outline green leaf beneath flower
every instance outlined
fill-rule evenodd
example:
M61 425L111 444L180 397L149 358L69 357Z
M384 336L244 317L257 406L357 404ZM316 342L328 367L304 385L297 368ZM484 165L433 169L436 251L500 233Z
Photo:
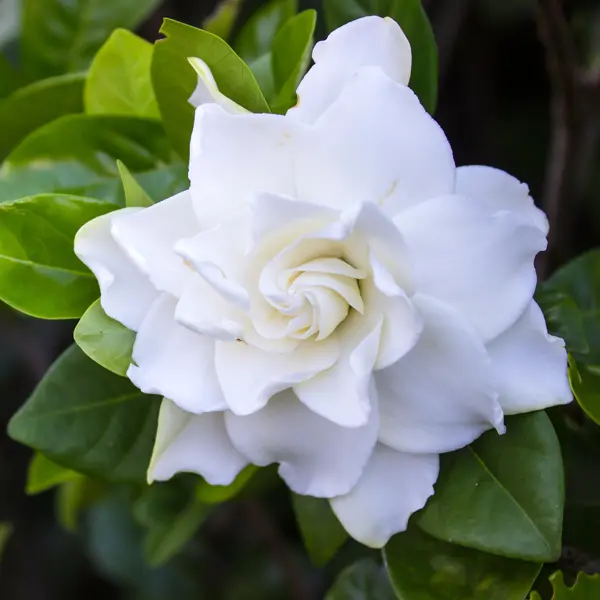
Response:
M409 526L408 531L393 537L384 549L385 562L395 590L399 600L523 600L527 595L539 573L542 565L533 563L505 558L439 541L418 530L418 528Z
M196 497L199 501L208 504L218 504L232 499L238 495L257 472L258 467L252 465L248 465L241 471L230 485L223 486L217 485L212 485L205 481L201 481L197 486L195 491Z
M396 596L393 590L389 579L384 569L371 560L365 559L343 570L326 596L325 600L395 600Z
M269 107L251 70L224 40L208 32L166 18L160 31L167 37L156 42L152 63L152 79L156 96L167 134L174 148L184 160L188 160L190 139L194 118L194 109L188 101L197 86L197 76L187 59L191 57L200 58L209 66L221 92L235 102L253 112L269 112Z
M135 337L135 333L108 316L101 307L100 300L96 300L83 315L75 329L74 334L75 342L88 357L106 369L120 376L125 376L130 365Z
M84 95L86 113L94 114L119 115L160 119L160 114L152 86L151 75L151 68L153 45L125 29L116 29L96 55L90 69L86 83Z
M583 363L578 365L572 357L569 362L569 378L572 390L578 403L589 417L598 424L600 424L600 367L595 365L590 365Z
M382 17L391 17L401 26L411 45L412 51L412 66L411 77L409 85L417 95L425 108L431 113L435 112L437 102L438 80L438 55L436 41L429 20L420 0L324 0L324 8L328 29L332 31L350 21L369 15L378 15Z
M126 207L139 207L143 208L151 206L155 203L154 202L123 163L119 160L117 160L117 165L123 186L125 197L125 203Z
M443 457L441 473L433 496L418 520L418 524L428 533L439 539L499 555L547 563L556 560L560 554L564 495L564 477L560 446L550 420L543 411L506 418L507 433L501 436L494 431L488 432L470 446Z
M73 246L76 233L87 221L114 210L117 206L104 201L80 197L56 194L43 194L0 204L0 299L18 310L40 318L57 319L78 318L99 295L99 289L95 278L85 265L75 255Z
M155 436L161 398L143 394L126 379L111 373L90 360L77 346L72 346L53 365L26 403L12 419L9 425L9 434L13 439L37 450L64 466L88 475L116 481L145 481Z
M314 564L318 566L323 566L329 562L349 537L347 533L333 512L327 499L292 494L294 511L303 540L309 555Z
M30 495L35 495L62 484L82 477L79 473L63 467L52 461L39 452L35 453L29 466L26 488L26 493Z

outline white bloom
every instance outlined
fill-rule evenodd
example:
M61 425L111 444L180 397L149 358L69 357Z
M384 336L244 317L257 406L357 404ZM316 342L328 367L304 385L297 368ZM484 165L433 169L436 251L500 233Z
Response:
M203 62L192 61L201 78L193 99L200 101L191 142L190 190L146 209L122 209L84 225L76 239L76 253L98 277L104 311L137 333L129 377L144 392L164 395L150 479L164 481L180 471L197 472L212 484L229 485L245 465L279 463L281 476L294 492L331 499L332 508L351 535L370 546L383 546L431 496L438 473L438 455L466 446L491 427L504 432L503 415L536 410L570 401L564 342L548 334L541 311L532 299L536 281L533 258L546 247L547 220L534 205L526 186L504 172L485 167L456 167L447 138L407 86L411 60L409 43L395 21L368 16L339 29L314 49L315 64L299 86L299 104L284 116L248 113L221 94Z

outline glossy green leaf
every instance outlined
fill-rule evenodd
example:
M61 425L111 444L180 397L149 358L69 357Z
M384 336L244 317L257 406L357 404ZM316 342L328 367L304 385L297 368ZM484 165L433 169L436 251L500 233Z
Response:
M106 369L118 375L125 376L131 362L131 357L135 340L135 333L108 316L101 307L100 300L96 300L83 315L75 329L74 334L75 341L81 350L91 359Z
M578 574L575 584L571 587L567 587L564 582L563 572L557 571L550 578L554 591L553 600L598 600L600 597L600 576L598 574L591 576L583 572Z
M241 30L234 44L234 48L243 59L252 66L253 62L270 53L276 35L283 25L297 13L298 0L272 0L257 10L251 17Z
M296 103L296 90L309 65L313 46L313 37L316 24L317 14L315 10L307 10L297 15L286 22L277 34L273 43L272 52L272 62L273 76L276 96L271 103L272 112L283 114Z
M577 401L582 408L590 418L598 424L600 424L600 366L590 365L584 363L577 365L572 357L569 362L569 378L572 390Z
M143 394L126 379L111 373L90 360L75 344L56 361L26 403L9 423L9 435L15 440L42 452L51 459L79 472L115 481L145 481L155 436L160 398Z
M330 31L337 28L350 21L369 15L378 15L382 17L391 17L401 26L411 44L412 54L412 64L411 77L409 85L417 95L426 109L432 114L435 110L437 102L438 80L438 57L436 41L429 20L420 0L324 0L324 8L327 25Z
M70 115L50 123L28 136L10 155L0 170L0 201L11 200L26 195L48 192L72 193L105 199L123 205L124 195L116 161L121 160L135 174L139 182L153 197L164 199L188 187L186 166L179 162L174 162L174 157L159 122L140 118L97 115Z
M85 109L88 114L120 115L160 119L160 114L152 86L151 75L151 67L153 48L151 44L127 30L117 28L96 55L89 71L84 93Z
M37 79L49 76L86 69L94 56L113 30L119 27L133 29L159 5L159 0L24 0L22 21L21 58L24 71L30 79Z
M395 600L396 597L384 568L369 559L365 559L343 570L326 596L325 600Z
M324 566L337 552L349 537L347 533L331 509L329 502L325 499L292 494L294 511L304 543L310 557L314 564L318 566Z
M8 523L4 522L0 522L0 560L2 559L3 553L6 545L12 533L13 529L12 525Z
M0 138L0 164L17 145L27 136L40 127L64 115L79 113L83 112L83 92L85 80L85 76L80 73L49 78L29 85L18 90L11 95L0 101L0 130L2 134Z
M393 537L384 549L385 562L395 590L399 600L524 600L539 573L541 565L534 563L505 558L439 541L418 530L418 528L409 526L408 531Z
M106 490L106 485L102 483L83 476L79 476L73 480L62 484L58 489L55 502L56 504L56 514L57 520L64 529L71 532L77 531L81 517L82 512L100 499L104 494Z
M84 264L76 257L73 247L75 235L81 226L91 219L114 210L117 206L104 201L74 196L55 194L43 194L0 204L0 299L18 310L40 318L57 319L78 318L99 295L96 279Z
M120 160L117 160L117 165L123 186L125 197L125 203L126 207L139 207L143 208L151 206L154 204L152 199L146 192L127 168Z
M202 25L203 29L225 40L229 37L242 7L243 0L221 0L212 13L204 21Z
M232 499L240 493L256 473L259 468L253 465L247 465L237 476L232 484L226 486L212 485L203 480L197 486L195 491L196 497L199 501L208 504L218 504Z
M419 518L418 523L425 531L442 540L505 556L543 562L552 562L560 556L564 493L563 468L559 442L549 419L543 411L506 418L507 433L501 436L494 431L488 432L470 446L444 457L435 493Z
M252 112L269 112L269 107L251 70L225 41L211 33L166 18L160 30L167 38L156 42L152 63L152 80L165 128L173 146L183 159L187 160L194 117L194 109L188 101L197 85L197 75L188 62L188 57L196 57L201 59L209 66L221 92L231 99Z
M63 467L52 461L39 452L35 453L29 466L26 488L26 494L33 495L40 493L64 483L77 479L81 477L79 473Z
M545 293L552 292L559 294L561 310L555 317L562 325L564 331L559 331L567 341L569 351L574 355L578 363L585 362L592 364L600 364L600 250L593 250L577 258L560 269L542 286ZM581 341L573 348L572 339L581 339L581 331L585 335L586 345L582 347ZM550 325L554 319L550 319Z

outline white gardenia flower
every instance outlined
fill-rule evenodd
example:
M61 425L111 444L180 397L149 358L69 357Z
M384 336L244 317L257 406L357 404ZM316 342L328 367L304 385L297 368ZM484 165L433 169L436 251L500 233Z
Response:
M284 116L249 113L221 94L205 63L191 60L201 78L192 99L198 105L191 143L190 189L147 209L126 208L90 221L77 234L76 251L100 281L102 307L109 315L137 333L129 379L144 392L164 395L149 479L165 480L182 471L200 473L210 484L229 485L245 465L279 463L280 475L295 493L326 498L351 536L372 547L384 546L390 536L405 529L411 513L423 507L439 474L439 454L464 447L490 428L504 433L504 416L570 402L564 342L548 334L542 313L532 297L536 283L534 256L546 248L547 220L530 198L527 186L500 170L478 166L456 168L447 138L408 87L411 59L409 42L393 20L366 17L338 29L314 48L314 64L299 86L299 103Z

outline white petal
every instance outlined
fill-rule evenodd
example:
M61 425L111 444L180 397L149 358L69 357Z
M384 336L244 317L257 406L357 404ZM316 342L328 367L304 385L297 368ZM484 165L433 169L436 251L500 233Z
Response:
M373 410L368 424L360 428L349 428L339 427L315 414L300 403L291 391L286 391L273 398L262 411L243 417L226 412L226 427L234 446L254 464L264 466L275 462L280 464L279 473L291 489L297 493L319 497L332 497L349 492L358 480L376 442L378 423L377 411Z
M413 300L424 320L424 329L415 347L392 367L376 372L375 377L380 403L381 422L380 441L400 451L422 453L439 453L453 451L470 443L487 430L495 427L503 433L502 409L497 401L489 355L470 325L457 311L431 298L416 295Z
M262 409L272 396L298 383L311 378L333 365L339 356L340 352L336 339L332 337L321 342L303 341L294 351L282 354L264 351L242 341L232 342L217 342L215 348L215 361L217 376L228 406L237 415L247 415Z
M457 168L456 193L486 202L498 210L507 210L517 213L530 223L540 229L544 235L548 234L549 227L547 218L543 211L536 207L530 195L528 186L509 174L501 170L485 166L466 166Z
M182 410L170 400L164 398L159 414L157 436L148 473L149 484L153 481L166 481L179 472L190 472L199 474L211 485L230 485L239 472L247 465L247 461L233 446L226 431L223 412L216 412L196 415Z
M378 355L381 335L381 322L375 324L372 330L365 334L359 328L357 317L348 319L343 328L352 335L345 335L340 331L340 338L342 355L335 366L293 387L300 401L317 414L343 427L359 427L368 422L374 403L371 375ZM357 339L361 335L365 336Z
M231 115L215 104L206 104L197 109L191 143L190 174L192 196L196 213L204 227L211 227L223 220L247 209L249 203L260 191L296 197L295 190L292 146L297 135L297 125L280 115L264 114L251 114Z
M435 454L412 454L399 452L378 443L358 483L349 494L331 499L330 503L334 512L346 530L353 538L369 547L380 548L395 534L406 530L409 517L424 506L427 500L434 492L433 485L437 479L439 471L439 456Z
M517 214L506 211L498 211L481 201L459 196L447 196L429 200L398 215L396 222L409 248L413 262L416 289L425 294L435 297L456 308L472 321L484 341L492 339L512 325L525 309L532 297L537 280L534 264L534 256L546 247L545 235L537 228L527 223Z
M210 69L206 63L199 58L189 58L188 61L198 75L198 79L197 86L189 100L190 104L196 108L203 104L210 103L215 103L219 105L228 112L234 114L249 112L248 111L220 92L218 86Z
M180 295L191 270L174 250L175 243L182 238L194 235L199 231L199 225L194 213L190 193L186 191L149 207L114 220L112 228L112 235L123 250L142 272L146 273L151 281L158 290L168 292L176 296Z
M573 399L567 375L567 352L563 340L548 334L543 314L538 305L533 300L522 316L512 327L488 344L487 348L492 362L500 395L499 399L505 414L516 414L544 409L555 405L568 403Z
M135 341L132 358L134 363L130 367L127 374L133 383L145 393L162 395L169 398L185 411L196 413L224 410L226 406L216 375L214 361L214 341L190 330L175 321L176 299L164 293L153 305L144 320Z
M298 195L299 199L343 210L363 202L374 202L385 214L392 216L402 209L432 197L453 192L455 185L455 168L451 148L442 130L421 105L417 97L409 88L390 79L378 68L364 67L353 76L336 102L298 139L296 160Z
M110 231L115 217L134 214L142 209L127 208L98 217L87 223L79 230L75 238L75 252L82 262L86 264L97 278L101 292L101 304L106 314L136 332L157 295L156 290L145 275L133 264L111 236Z
M305 76L298 88L298 105L288 112L289 116L308 122L314 122L340 94L348 79L360 68L366 66L380 66L387 76L401 84L408 85L411 69L411 49L408 40L396 22L389 18L369 16L351 22L333 31L326 40L318 43L313 50L314 65Z

